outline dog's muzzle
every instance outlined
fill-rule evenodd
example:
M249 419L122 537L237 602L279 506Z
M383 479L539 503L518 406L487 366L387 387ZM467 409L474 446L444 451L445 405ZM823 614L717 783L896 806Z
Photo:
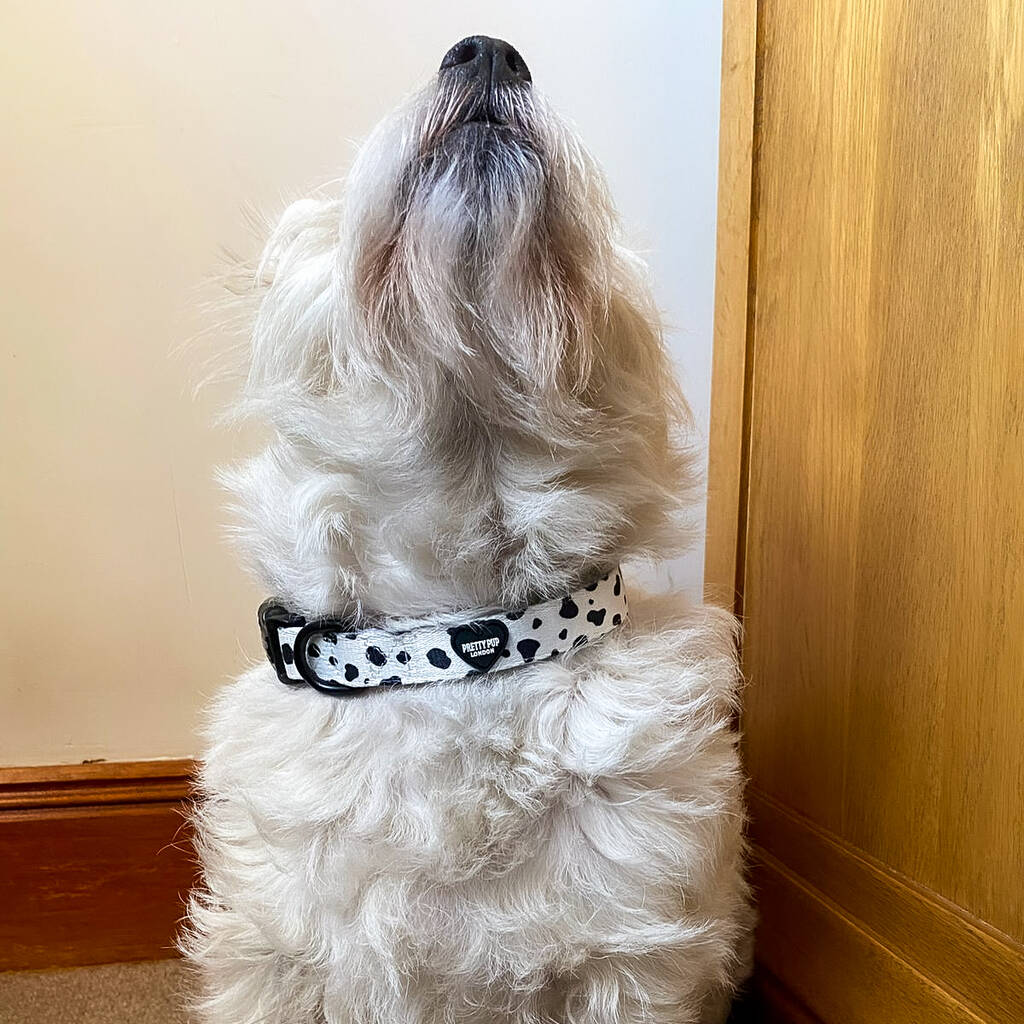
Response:
M497 92L502 89L528 87L532 81L532 76L523 58L515 48L503 40L476 34L466 38L455 44L444 56L439 69L439 77L457 81L473 98L463 117L464 123L501 123L500 107L496 100Z
M341 696L363 693L372 688L417 685L492 673L571 653L619 627L627 619L628 603L618 567L571 594L513 611L498 610L463 621L433 622L399 632L378 628L354 631L344 621L329 619L308 621L272 599L260 606L259 621L266 653L281 681L290 685L307 684L324 693Z

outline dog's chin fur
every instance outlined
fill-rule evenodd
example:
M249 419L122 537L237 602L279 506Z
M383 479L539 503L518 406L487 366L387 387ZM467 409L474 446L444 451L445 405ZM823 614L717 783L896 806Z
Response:
M205 888L193 901L185 949L203 972L206 1021L311 1024L705 1021L720 1019L744 963L750 913L742 875L740 778L732 720L738 685L732 621L724 612L639 602L627 627L582 651L480 681L378 693L346 701L280 685L268 665L249 672L216 702L197 822ZM378 127L361 152L340 198L297 202L286 211L264 251L250 371L240 409L270 421L276 438L263 453L225 475L236 498L238 539L267 590L300 612L343 616L356 626L473 608L516 607L563 593L620 560L662 556L682 549L694 475L687 408L679 395L640 262L620 245L603 178L574 134L525 87L501 91L494 123L465 122L468 98L441 78Z

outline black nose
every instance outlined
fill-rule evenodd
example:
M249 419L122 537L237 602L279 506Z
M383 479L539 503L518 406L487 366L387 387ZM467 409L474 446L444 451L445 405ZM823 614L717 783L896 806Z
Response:
M443 72L450 69L472 80L479 79L485 89L490 85L531 83L532 77L526 63L516 49L503 40L481 35L474 35L466 38L455 44L443 58L439 70Z

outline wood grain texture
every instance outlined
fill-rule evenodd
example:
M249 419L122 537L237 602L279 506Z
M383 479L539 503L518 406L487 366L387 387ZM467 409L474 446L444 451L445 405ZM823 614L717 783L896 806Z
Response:
M764 967L785 981L786 988L821 1021L832 1024L994 1024L995 1019L979 1015L937 983L895 955L821 894L807 885L780 862L756 846L753 850L753 879L762 913L757 938L760 960ZM1014 1020L1002 1018L999 1024L1015 1024Z
M1024 1021L1024 947L899 875L752 788L748 791L752 841L808 887L827 895L845 917L898 959L928 978L935 980L954 998L983 1018L999 1021ZM779 926L765 907L764 927L769 933Z
M741 483L748 300L748 277L756 31L756 0L724 0L720 120L714 337L704 584L705 599L726 608L733 608L737 581L737 553Z
M744 590L747 763L758 787L848 844L1020 943L1024 938L1024 154L1024 6L1014 0L813 2L765 0L758 26L759 128L754 201L756 264ZM773 875L774 906L791 897L811 912L807 897ZM868 949L871 939L842 937L825 924L838 949ZM807 1001L826 1021L854 1019L833 1007ZM818 878L825 893L851 880Z
M0 768L0 809L21 809L51 806L93 805L183 800L189 795L196 762L190 759L162 759L147 761L119 762L96 762L83 764Z
M192 761L162 761L65 767L0 769L0 970L69 966L174 956L174 935L196 872L185 818Z

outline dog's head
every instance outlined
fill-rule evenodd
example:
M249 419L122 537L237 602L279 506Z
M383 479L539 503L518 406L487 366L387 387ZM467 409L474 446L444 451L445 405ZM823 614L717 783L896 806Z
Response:
M617 242L615 217L602 175L576 134L536 93L526 62L508 42L472 35L449 49L431 83L380 124L362 148L339 199L305 200L288 209L267 246L261 271L267 285L256 323L248 393L288 439L273 457L296 489L320 477L319 506L268 551L267 532L281 533L281 511L256 516L248 506L266 504L268 463L234 476L261 567L276 591L310 612L349 606L384 614L523 600L563 590L597 567L631 554L659 554L681 535L672 517L692 481L672 432L688 416L669 365L640 262ZM294 582L296 572L308 578L312 534L322 549L318 590Z
M596 321L604 318L611 289L609 280L611 225L604 185L588 154L562 121L550 112L533 89L530 73L518 52L502 41L476 35L461 41L446 54L434 83L372 136L350 179L349 266L354 327L390 372L402 372L411 349L437 359L482 405L493 406L496 398L516 403L520 394L542 388L577 388L585 385L593 357Z

